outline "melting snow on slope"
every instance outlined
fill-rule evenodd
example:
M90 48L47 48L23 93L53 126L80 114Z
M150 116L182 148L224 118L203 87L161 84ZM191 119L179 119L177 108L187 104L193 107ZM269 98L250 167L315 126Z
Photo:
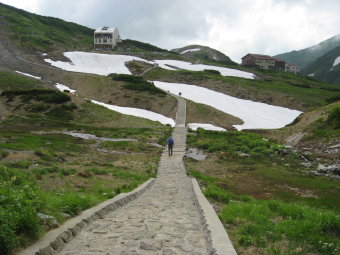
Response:
M199 48L195 48L193 49L189 49L182 52L179 54L184 54L188 52L193 52L202 50Z
M206 129L204 130L220 131L227 131L226 129L212 125L213 124L197 123L189 123L187 124L188 128L189 128L193 130L197 130L199 128Z
M263 103L255 102L248 100L240 99L217 92L201 87L193 85L174 83L170 83L154 81L155 86L164 90L173 93L177 95L181 92L182 97L186 98L198 103L209 105L219 110L237 117L244 121L244 124L240 125L235 125L233 126L239 130L246 129L269 129L280 128L292 122L295 118L301 114L301 112L296 110L291 110L287 108L270 105Z
M252 73L247 72L223 67L214 66L201 64L193 64L188 62L175 60L155 60L156 63L161 67L165 69L172 70L177 70L169 66L173 66L178 68L183 69L194 71L203 71L206 69L210 69L219 71L223 76L230 76L239 77L243 78L254 79L254 74Z
M75 90L74 90L65 85L57 83L54 85L59 91L65 92L64 91L66 90L71 91L69 92L73 94L77 91Z
M211 69L219 71L223 76L232 76L251 79L254 79L254 74L234 69L222 67L200 64L192 64L188 62L173 60L162 60L148 61L144 59L132 56L122 55L105 54L82 52L64 52L64 56L70 59L71 62L55 61L48 59L43 59L47 62L54 66L68 71L88 73L103 75L107 75L112 73L125 74L132 74L125 65L126 62L136 60L146 62L152 64L157 63L161 67L170 70L176 70L168 66L169 65L179 68L194 71L202 71L206 69Z
M18 71L15 71L15 72L20 74L23 75L36 79L40 80L41 79L43 78L29 74Z
M333 64L333 67L339 64L340 64L340 56L336 58Z
M153 121L157 121L165 125L170 124L171 126L175 126L175 122L173 119L169 118L157 113L142 109L127 107L123 107L104 103L93 100L91 100L91 102L105 107L111 110L124 114L148 119Z
M145 60L137 57L124 55L100 54L96 53L78 52L65 52L64 56L70 59L72 62L54 61L50 59L45 59L45 61L56 67L69 71L88 73L96 74L101 75L107 75L112 73L127 74L132 74L124 64L129 61L136 60L147 62L149 62Z

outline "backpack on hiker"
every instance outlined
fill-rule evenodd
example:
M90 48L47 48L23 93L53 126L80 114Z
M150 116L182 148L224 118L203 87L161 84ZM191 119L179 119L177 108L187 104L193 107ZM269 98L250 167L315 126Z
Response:
M174 145L174 140L171 138L170 137L167 141L168 146L171 147Z

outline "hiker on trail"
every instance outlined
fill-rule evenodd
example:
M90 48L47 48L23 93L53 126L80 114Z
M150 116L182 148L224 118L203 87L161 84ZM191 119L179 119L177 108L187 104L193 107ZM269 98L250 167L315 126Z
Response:
M173 148L174 142L173 138L170 136L166 141L166 142L168 146L168 150L169 156L172 156L173 152Z

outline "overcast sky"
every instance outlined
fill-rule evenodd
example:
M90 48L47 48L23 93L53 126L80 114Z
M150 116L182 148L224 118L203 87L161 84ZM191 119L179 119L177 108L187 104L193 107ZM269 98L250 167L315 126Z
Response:
M117 27L123 39L128 38L151 43L163 48L169 49L181 47L191 44L202 44L220 50L237 62L241 62L240 58L249 52L254 53L273 55L293 50L297 50L311 46L340 33L340 0L335 0L0 0L0 2L42 15L56 17L93 28L100 27L104 25Z

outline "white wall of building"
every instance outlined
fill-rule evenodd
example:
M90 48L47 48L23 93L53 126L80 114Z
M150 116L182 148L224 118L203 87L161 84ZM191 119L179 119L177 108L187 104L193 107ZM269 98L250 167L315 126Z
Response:
M119 33L117 28L109 27L104 27L102 28L98 28L94 33L94 47L97 48L114 48L119 41L120 39Z

